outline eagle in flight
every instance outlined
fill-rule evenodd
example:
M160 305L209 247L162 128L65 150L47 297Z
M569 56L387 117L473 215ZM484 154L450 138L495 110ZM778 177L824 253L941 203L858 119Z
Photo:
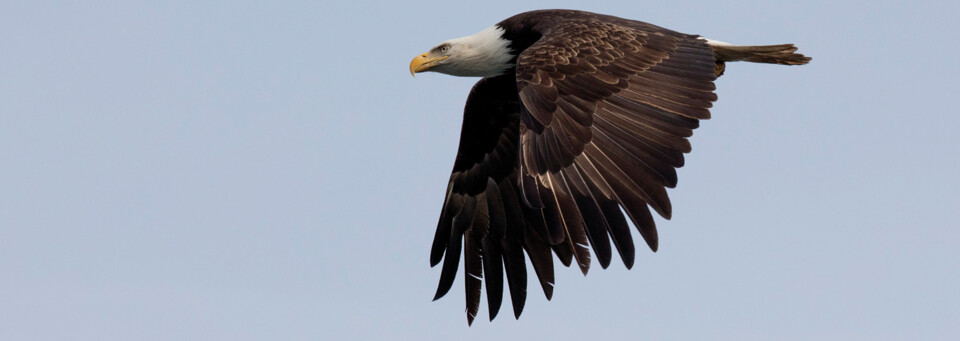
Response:
M457 76L483 77L471 90L465 106L459 148L449 180L430 256L431 266L443 263L435 300L450 291L463 254L468 325L478 313L482 282L486 283L490 320L497 316L503 297L505 276L516 318L524 308L527 283L525 252L548 300L552 297L554 278L553 254L567 267L574 261L585 275L591 263L591 246L601 267L609 266L614 248L628 269L634 264L635 247L627 221L628 217L651 250L657 251L658 236L650 209L669 220L672 209L666 190L677 185L676 168L684 165L684 154L691 151L689 138L716 100L714 80L723 73L726 62L739 61L792 65L806 64L811 59L797 53L795 45L739 46L685 34L643 22L574 10L543 10L520 13L476 34L446 41L411 60L410 74L431 71Z

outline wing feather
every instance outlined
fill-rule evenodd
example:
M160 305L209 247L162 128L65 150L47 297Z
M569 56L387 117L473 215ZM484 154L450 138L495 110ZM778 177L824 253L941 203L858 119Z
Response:
M477 196L475 213L470 227L464 236L464 273L466 306L468 325L472 323L478 311L480 302L483 273L482 242L487 236L489 225L489 216L486 193L482 193Z
M485 283L487 290L487 300L490 320L494 319L499 311L502 302L503 292L503 282L504 260L503 252L507 219L507 215L503 204L504 200L498 186L493 179L488 179L486 192L489 226L487 236L482 239L482 261Z
M551 253L550 244L543 240L536 231L538 225L544 225L543 213L532 210L526 210L525 219L527 229L524 235L525 239L524 248L528 255L545 295L548 300L552 298L554 282L553 260ZM541 226L540 229L546 229Z

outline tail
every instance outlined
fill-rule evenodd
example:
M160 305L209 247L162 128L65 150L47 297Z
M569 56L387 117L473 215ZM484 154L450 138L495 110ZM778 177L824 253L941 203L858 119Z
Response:
M788 65L801 65L806 64L812 59L796 52L799 49L792 44L749 46L734 45L709 39L705 39L712 48L716 59L717 67L717 76L721 75L725 67L724 62L731 61L744 61L760 63L764 63Z

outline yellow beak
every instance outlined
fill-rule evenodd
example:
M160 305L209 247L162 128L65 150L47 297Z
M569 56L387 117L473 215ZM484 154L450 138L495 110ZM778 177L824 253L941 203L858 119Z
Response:
M423 53L412 60L410 64L410 72L413 77L417 73L427 71L439 62L449 57L447 56L432 57L427 53Z

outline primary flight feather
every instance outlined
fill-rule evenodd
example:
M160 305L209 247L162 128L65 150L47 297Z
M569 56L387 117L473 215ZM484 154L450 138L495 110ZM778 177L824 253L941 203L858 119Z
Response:
M466 103L459 149L449 181L430 257L432 267L443 262L436 300L450 290L463 254L467 320L471 324L479 308L482 280L486 283L490 320L497 316L503 296L503 283L505 277L515 316L519 318L525 302L527 281L525 252L548 299L553 296L553 254L567 267L575 262L585 275L591 263L590 246L602 268L608 267L615 249L627 269L633 266L635 249L626 218L630 219L651 250L657 251L657 233L650 209L669 220L672 210L666 190L677 185L676 168L681 167L691 147L688 140L716 99L714 80L723 73L728 60L793 65L805 64L811 59L797 53L794 45L738 46L677 32L635 20L573 10L544 10L520 13L476 34L447 41L412 59L410 73L432 71L458 76L484 77L472 88Z

